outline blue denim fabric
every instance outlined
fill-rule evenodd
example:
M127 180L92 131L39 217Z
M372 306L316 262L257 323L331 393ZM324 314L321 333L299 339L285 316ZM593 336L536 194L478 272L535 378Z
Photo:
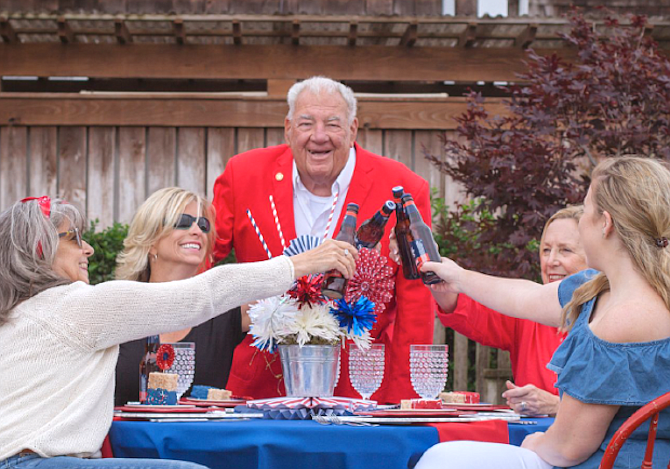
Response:
M189 462L163 459L141 459L119 458L91 459L86 459L62 456L61 457L43 458L36 454L32 453L31 454L17 455L11 457L0 462L0 469L116 469L208 469L204 466Z
M599 449L586 461L575 467L582 469L596 469L611 438L627 418L642 406L670 390L670 339L638 343L614 343L605 341L594 335L589 326L589 320L596 302L595 298L583 305L579 316L569 334L556 351L547 367L558 374L556 386L562 394L566 392L572 397L586 403L616 405L621 406L610 425L605 438ZM648 422L632 433L620 451L615 463L615 468L639 468L644 456L648 429ZM654 468L666 468L670 457L670 409L660 413L657 437L654 453ZM569 301L577 288L595 276L596 270L587 270L566 278L559 287L559 300L563 306ZM636 320L635 310L630 312L631 322Z

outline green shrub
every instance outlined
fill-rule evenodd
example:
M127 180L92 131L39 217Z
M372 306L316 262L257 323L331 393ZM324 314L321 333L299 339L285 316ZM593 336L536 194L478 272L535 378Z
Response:
M123 242L127 235L128 231L128 225L123 224L116 222L111 226L103 230L96 232L96 228L99 223L98 219L90 222L90 227L81 235L95 250L94 254L89 258L89 279L91 285L114 279L114 273L116 265L116 258L118 254L123 248Z

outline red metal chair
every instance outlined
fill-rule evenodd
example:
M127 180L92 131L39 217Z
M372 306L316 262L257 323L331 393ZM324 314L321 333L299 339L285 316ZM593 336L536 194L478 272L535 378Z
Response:
M639 409L625 421L613 436L600 463L599 469L611 469L618 454L621 448L632 432L649 419L651 419L649 429L645 456L641 466L642 469L652 469L652 462L653 452L656 436L659 414L662 410L670 406L670 392L668 392L650 402Z

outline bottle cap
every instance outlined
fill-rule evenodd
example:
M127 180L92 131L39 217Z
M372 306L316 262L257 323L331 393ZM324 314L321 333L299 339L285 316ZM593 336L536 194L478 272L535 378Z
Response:
M354 203L349 203L346 210L349 211L354 211L357 215L359 211L359 207L358 204Z
M396 209L396 205L393 201L387 200L384 205L383 205L381 210L385 215L389 215Z
M399 199L401 198L404 192L404 190L403 186L396 186L392 188L392 191L394 198Z

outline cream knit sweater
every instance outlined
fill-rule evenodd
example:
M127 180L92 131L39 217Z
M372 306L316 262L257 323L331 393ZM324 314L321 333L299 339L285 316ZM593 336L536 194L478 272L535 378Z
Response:
M118 354L118 344L144 337L194 326L236 306L258 299L280 294L290 288L294 275L293 264L287 257L282 256L269 261L217 267L193 278L176 282L150 283L115 281L92 286L79 282L47 290L17 306L12 312L9 321L0 327L0 462L26 448L44 457L67 455L85 457L96 456L111 425L113 405L115 370Z

